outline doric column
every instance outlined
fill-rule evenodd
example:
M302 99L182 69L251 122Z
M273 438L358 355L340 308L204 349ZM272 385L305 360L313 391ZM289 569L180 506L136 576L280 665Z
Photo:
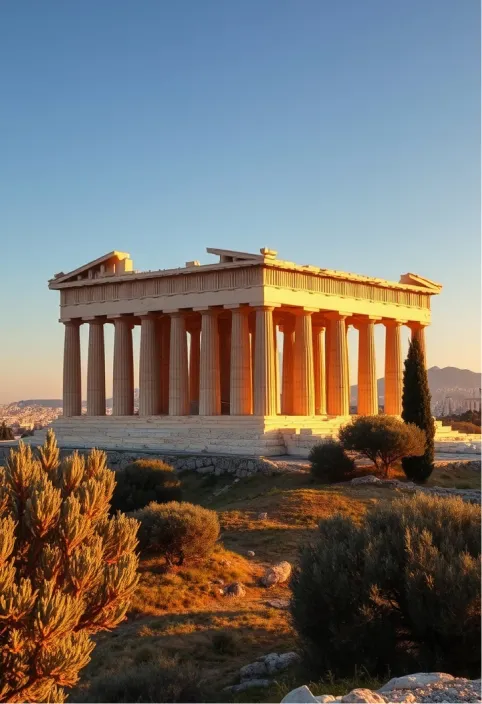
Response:
M63 370L63 413L64 417L80 416L82 408L81 397L81 369L80 336L79 331L81 320L71 320L64 323L65 328Z
M89 338L88 357L87 380L87 415L92 416L106 415L105 366L104 327L104 321L101 319L91 319L89 322Z
M220 415L221 411L220 377L219 356L218 310L207 309L201 311L202 318L201 329L200 381L200 391L199 414L206 416Z
M174 416L188 415L189 411L189 390L188 367L187 339L184 314L181 311L171 312L170 345L169 384L169 415Z
M219 351L220 383L221 409L221 414L229 414L230 408L230 377L231 355L231 319L218 319Z
M385 414L399 416L401 414L403 379L401 348L401 337L400 332L402 321L394 320L386 320L384 323L386 327L385 370L385 401L384 406Z
M314 416L315 408L314 381L313 346L312 323L312 312L300 308L296 313L295 321L294 370L293 414L301 416Z
M190 413L196 416L199 412L199 400L200 378L200 324L198 323L193 323L190 329L190 348L189 371L189 385L190 407Z
M159 415L160 411L160 375L161 371L160 364L160 340L158 330L158 319L152 315L141 315L141 324L140 354L139 365L139 416Z
M232 308L231 341L230 397L230 415L248 415L252 413L252 381L249 324L248 320L249 308L243 307Z
M356 320L355 326L358 330L359 334L358 369L358 398L357 415L378 415L378 394L376 374L376 363L374 333L375 318L368 317L365 319Z
M295 335L295 322L293 316L285 316L283 323L283 359L282 382L282 402L281 413L284 415L293 415L293 396L294 380L293 371Z
M124 416L133 415L134 411L134 382L133 359L132 332L133 324L128 318L116 317L114 321L115 328L114 341L113 387L113 416Z
M349 415L349 383L347 353L347 339L345 321L347 315L334 312L325 314L329 321L329 331L328 338L329 346L328 350L327 401L327 411L329 415L340 416L344 416Z
M170 335L171 323L169 315L164 315L158 322L158 331L160 355L160 413L167 415L169 412L169 379L170 357Z
M256 309L254 389L254 415L261 416L271 416L276 415L275 370L273 324L273 307L263 306Z
M419 341L426 365L426 354L425 333L425 329L426 325L416 322L410 322L408 324L411 330L411 339L412 341L416 339Z
M315 411L316 415L326 415L326 374L325 351L325 326L317 324L313 326L313 357L314 377Z

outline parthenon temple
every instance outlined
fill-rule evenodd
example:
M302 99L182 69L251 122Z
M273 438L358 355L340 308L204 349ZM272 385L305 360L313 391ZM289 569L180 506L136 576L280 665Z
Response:
M430 323L430 297L441 292L441 285L409 272L395 282L279 260L276 251L264 248L257 254L208 248L219 261L204 266L193 260L176 269L137 272L128 253L114 251L70 272L57 274L49 283L49 289L60 290L60 321L65 327L63 379L63 417L56 422L58 432L69 441L84 439L103 446L242 453L285 454L296 445L296 436L326 437L350 415L350 381L347 332L350 325L358 331L358 414L377 414L378 407L374 331L376 324L385 327L385 380L384 413L400 415L403 372L400 329L406 324L425 350L424 328ZM112 414L106 415L105 324L114 324ZM80 325L89 327L86 413L82 414ZM134 409L134 367L132 331L140 325L139 386L139 412Z

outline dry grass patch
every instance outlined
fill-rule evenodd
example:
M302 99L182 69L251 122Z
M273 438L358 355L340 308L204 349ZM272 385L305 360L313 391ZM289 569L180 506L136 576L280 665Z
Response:
M207 477L191 473L183 473L183 494L186 500L218 511L222 529L221 541L207 560L167 570L162 557L146 557L141 561L139 586L134 596L129 620L114 632L98 636L93 658L83 674L81 688L87 699L89 682L100 676L113 676L135 666L156 661L161 656L179 658L180 663L194 662L201 669L203 701L226 701L226 694L221 691L224 686L236 682L240 667L270 652L286 652L297 647L288 611L271 607L268 603L274 599L290 597L288 585L277 586L268 590L259 586L259 578L267 565L283 559L295 562L300 543L310 537L320 519L339 512L357 519L377 501L389 501L396 495L393 491L371 487L334 486L314 484L307 470L297 473L274 476L257 475L234 482L232 477ZM241 598L224 597L219 592L221 579L226 584L240 580L245 586L248 594ZM266 701L271 694L264 690L257 695L250 693L249 701ZM258 513L268 513L268 520L258 520ZM255 558L247 558L247 550L255 551ZM215 496L225 485L231 487L225 492Z

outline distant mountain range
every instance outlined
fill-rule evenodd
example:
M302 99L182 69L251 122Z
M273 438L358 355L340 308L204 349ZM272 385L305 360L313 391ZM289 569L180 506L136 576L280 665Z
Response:
M482 385L482 374L465 369L461 369L454 367L450 367L440 368L435 366L427 370L428 379L433 403L438 402L449 396L455 400L460 400L475 395L480 389ZM377 379L378 397L384 399L384 378ZM352 404L356 404L358 388L357 385L352 385L350 395Z

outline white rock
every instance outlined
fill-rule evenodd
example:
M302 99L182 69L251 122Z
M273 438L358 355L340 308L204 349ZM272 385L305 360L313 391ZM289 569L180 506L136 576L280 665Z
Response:
M353 703L368 704L372 704L385 703L385 699L379 694L369 689L363 688L357 688L342 697L341 702Z
M242 682L249 679L259 678L261 676L268 674L268 668L265 662L256 662L243 666L240 670L240 678Z
M264 666L266 667L268 674L273 675L281 669L280 664L280 656L275 653L271 653L264 657Z
M322 704L328 704L328 703L336 701L335 697L331 695L319 695L321 696L316 696L315 699Z
M392 679L379 689L378 692L382 693L398 689L413 689L440 682L447 682L455 679L452 675L445 673L417 673Z
M284 653L279 655L279 660L278 669L283 670L301 662L301 657L295 652L291 651L291 652Z
M258 520L266 520L268 516L267 512L262 512L258 514Z
M234 685L223 688L223 691L234 693L238 693L242 692L251 688L260 687L267 687L272 684L270 680L264 679L251 679L243 682L237 685Z
M251 550L247 551L247 556L249 557L253 557L255 556L255 552Z
M281 609L284 610L289 608L290 603L289 599L285 599L279 598L280 599L275 599L266 602L267 605L277 609Z
M267 569L260 582L265 586L268 587L286 582L289 578L291 574L291 567L290 563L286 561L278 563Z
M290 692L282 699L281 704L315 704L319 701L314 696L309 688L305 685L304 685L295 689Z
M353 478L350 483L353 485L374 484L382 484L382 480L373 475L367 475L365 476Z

